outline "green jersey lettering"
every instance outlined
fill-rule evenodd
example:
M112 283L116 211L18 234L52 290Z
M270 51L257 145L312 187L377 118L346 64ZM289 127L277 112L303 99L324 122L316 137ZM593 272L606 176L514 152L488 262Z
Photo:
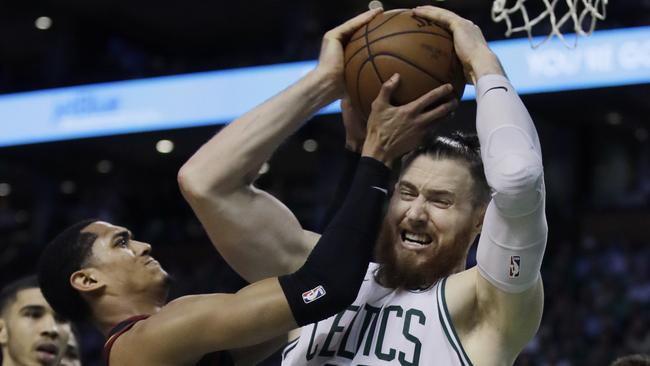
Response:
M307 360L309 360L313 359L316 355L318 351L318 346L316 345L312 353L312 347L314 344L315 337L317 329L318 323L319 322L317 322L313 324L313 328L310 339L307 351L307 355L306 356Z
M347 310L356 312L341 340L337 354L338 356L346 358L352 360L355 355L355 351L348 351L346 348L349 336L357 317L358 317L360 306L350 305Z
M391 312L396 312L396 317L401 318L403 313L402 307L398 305L392 305L384 308L383 314L376 345L375 351L375 355L381 360L388 361L392 361L395 357L396 353L396 349L390 348L389 353L383 353L382 349L387 325L389 317Z
M343 315L345 314L346 310L344 310L336 315L334 319L333 323L326 338L322 348L318 356L330 358L335 355L335 351L329 349L331 341L336 333L341 332L345 330L339 323Z
M410 341L414 344L414 353L412 361L407 361L405 352L399 352L398 360L402 366L418 366L420 357L422 344L418 338L413 335L409 333L412 319L415 315L418 319L419 324L425 325L426 321L426 317L424 313L417 309L409 309L406 313L404 325L403 330L403 334L406 339Z
M381 308L365 304L364 309L366 313L359 337L357 347L357 352L362 342L364 337L366 338L363 355L369 356L372 345L372 341L376 327L377 320L380 312ZM368 331L368 326L371 328ZM366 335L366 330L369 332Z

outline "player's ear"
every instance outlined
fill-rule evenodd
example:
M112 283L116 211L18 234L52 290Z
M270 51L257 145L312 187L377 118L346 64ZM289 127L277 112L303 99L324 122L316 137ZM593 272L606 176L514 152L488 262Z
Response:
M5 319L0 318L0 345L6 345L8 342L8 333L6 328L6 324L4 320Z
M70 285L75 289L83 293L92 293L97 291L105 287L105 285L98 274L91 268L84 268L86 269L81 269L73 273L70 277Z
M484 204L477 207L476 206L475 211L473 221L473 229L475 230L476 234L480 234L480 232L481 232L487 206L488 205Z

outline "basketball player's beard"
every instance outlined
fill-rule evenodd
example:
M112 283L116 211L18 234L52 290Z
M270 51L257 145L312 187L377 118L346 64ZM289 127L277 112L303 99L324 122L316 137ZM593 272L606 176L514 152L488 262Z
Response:
M471 229L462 230L453 243L441 243L435 241L426 250L418 252L405 249L397 242L399 233L395 232L388 223L384 223L375 249L375 259L379 263L379 267L375 275L378 282L383 286L390 288L419 289L429 287L438 280L465 268L465 262L470 241Z

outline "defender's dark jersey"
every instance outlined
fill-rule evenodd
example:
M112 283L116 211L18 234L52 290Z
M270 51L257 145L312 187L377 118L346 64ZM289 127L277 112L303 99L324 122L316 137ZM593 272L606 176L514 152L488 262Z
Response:
M117 324L109 333L108 338L105 342L103 356L106 366L109 366L109 356L113 345L117 338L131 329L137 322L148 318L150 315L137 315L129 318ZM205 355L195 366L232 366L234 365L233 361L228 352L224 351L220 351Z

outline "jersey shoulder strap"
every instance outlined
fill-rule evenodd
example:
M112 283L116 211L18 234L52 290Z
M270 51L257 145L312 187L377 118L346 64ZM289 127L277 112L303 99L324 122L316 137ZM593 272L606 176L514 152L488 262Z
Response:
M104 345L103 352L103 356L106 366L109 366L109 358L112 347L117 338L132 328L136 323L149 317L149 315L138 315L129 318L117 324L116 326L112 328Z

